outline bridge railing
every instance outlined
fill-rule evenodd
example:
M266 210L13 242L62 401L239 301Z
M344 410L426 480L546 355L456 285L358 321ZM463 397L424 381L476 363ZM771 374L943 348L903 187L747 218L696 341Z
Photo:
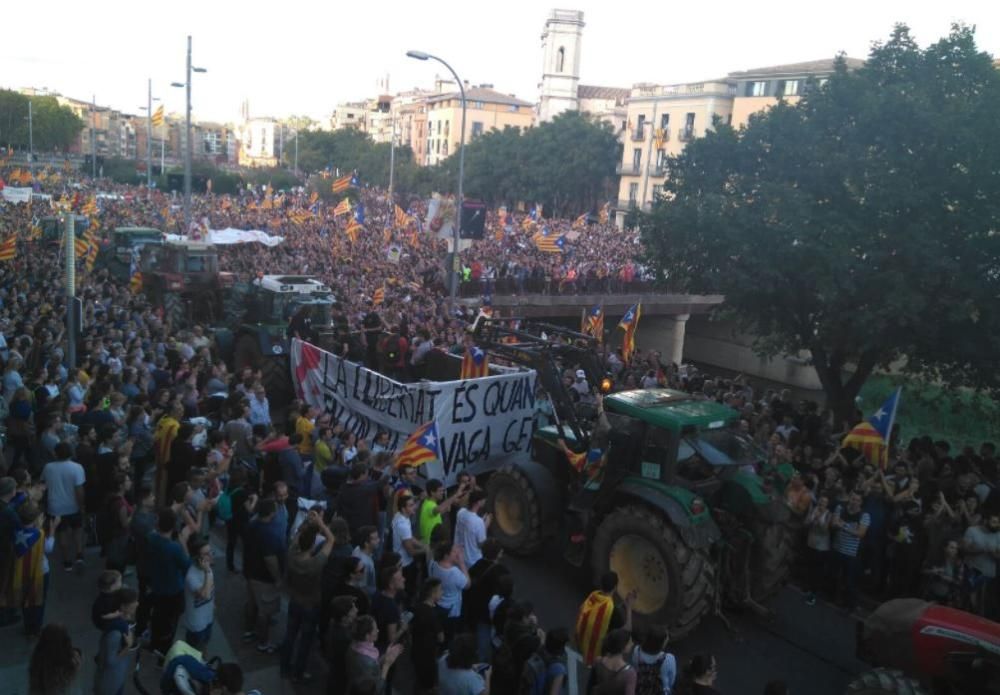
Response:
M464 281L459 285L459 296L467 298L482 296L530 295L535 294L565 296L603 294L636 294L662 291L662 287L657 287L652 281L642 280L635 280L628 282L616 277L582 278L574 280L501 278L492 280L485 279Z

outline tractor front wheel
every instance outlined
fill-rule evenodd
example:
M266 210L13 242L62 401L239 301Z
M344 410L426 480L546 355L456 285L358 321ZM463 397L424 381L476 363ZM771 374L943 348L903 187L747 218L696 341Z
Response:
M595 536L591 552L591 567L596 582L608 570L615 571L619 578L618 593L623 596L634 590L638 592L633 609L634 620L641 625L657 624L668 626L673 637L680 638L695 628L712 604L714 567L705 554L686 545L675 529L661 515L643 506L625 506L610 513L601 523Z
M879 668L862 674L848 685L845 695L930 695L929 691L918 681L905 675L902 671L896 670Z
M490 476L486 486L488 497L487 505L493 514L492 532L506 552L522 555L535 553L541 546L543 541L542 526L542 508L538 493L525 474L515 466L505 465Z
M754 554L751 560L752 568L751 591L754 600L760 602L772 597L786 582L790 569L792 550L791 538L788 527L781 523L764 524L760 522L754 530L755 534Z

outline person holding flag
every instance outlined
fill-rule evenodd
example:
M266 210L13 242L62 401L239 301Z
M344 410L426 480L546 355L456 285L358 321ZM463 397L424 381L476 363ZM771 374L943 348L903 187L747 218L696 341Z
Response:
M461 365L460 380L479 378L489 376L489 360L488 355L485 351L470 342L466 345Z
M882 471L887 467L892 439L892 435L901 393L901 387L895 391L869 419L858 424L849 432L842 442L842 447L855 449L860 452L871 465Z
M622 353L625 364L629 363L635 350L635 334L639 320L641 316L641 303L637 303L628 310L617 326L625 331L622 343Z
M610 571L603 574L600 580L600 588L590 593L584 601L578 612L575 631L576 645L581 654L586 665L592 667L601 653L601 648L605 635L611 630L622 628L630 631L632 627L632 609L638 594L637 590L630 591L623 603L616 602L616 591L620 580L616 572Z
M602 304L597 304L585 313L581 332L586 335L589 335L597 339L599 343L603 342L604 324L604 313Z

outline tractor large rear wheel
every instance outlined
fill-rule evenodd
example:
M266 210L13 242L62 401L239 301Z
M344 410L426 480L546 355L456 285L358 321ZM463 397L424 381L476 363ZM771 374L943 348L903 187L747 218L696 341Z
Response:
M845 695L929 695L929 691L915 679L908 677L901 671L880 668L862 674L848 685Z
M184 299L176 293L166 292L163 297L164 320L169 322L173 330L177 330L187 325L187 308Z
M694 629L712 604L714 567L705 554L686 545L677 532L661 515L641 506L626 506L611 513L602 521L596 533L591 552L591 563L595 580L609 570L616 572L619 579L618 591L623 597L633 590L638 592L633 609L634 620L640 625L658 624L668 626L672 636L679 638Z
M791 535L787 526L780 523L765 524L761 523L755 529L755 543L753 548L751 590L753 599L759 602L772 597L786 583L790 568L792 555Z
M525 555L536 552L541 546L544 540L542 532L542 510L540 498L527 476L515 466L506 465L491 475L486 486L488 497L487 505L493 514L492 534L506 551L514 554Z

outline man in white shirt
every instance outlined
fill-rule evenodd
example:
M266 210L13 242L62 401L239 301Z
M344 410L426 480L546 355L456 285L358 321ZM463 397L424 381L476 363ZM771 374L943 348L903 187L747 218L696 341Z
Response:
M413 537L411 520L415 510L415 498L411 495L406 494L397 496L397 512L392 520L393 551L400 555L403 575L406 581L406 590L408 594L415 593L420 581L420 563L415 562L414 556L426 552L427 547L422 543Z
M462 547L466 567L471 567L482 558L481 544L486 538L487 530L492 518L490 514L480 517L479 513L484 505L488 494L482 490L474 490L470 494L467 506L459 511L456 518L455 543Z
M50 517L60 517L58 542L62 553L64 569L68 571L73 568L74 557L79 570L83 570L83 527L85 471L81 465L71 460L72 450L67 442L59 442L54 448L55 460L45 465L41 475L47 486L48 494L47 510Z

